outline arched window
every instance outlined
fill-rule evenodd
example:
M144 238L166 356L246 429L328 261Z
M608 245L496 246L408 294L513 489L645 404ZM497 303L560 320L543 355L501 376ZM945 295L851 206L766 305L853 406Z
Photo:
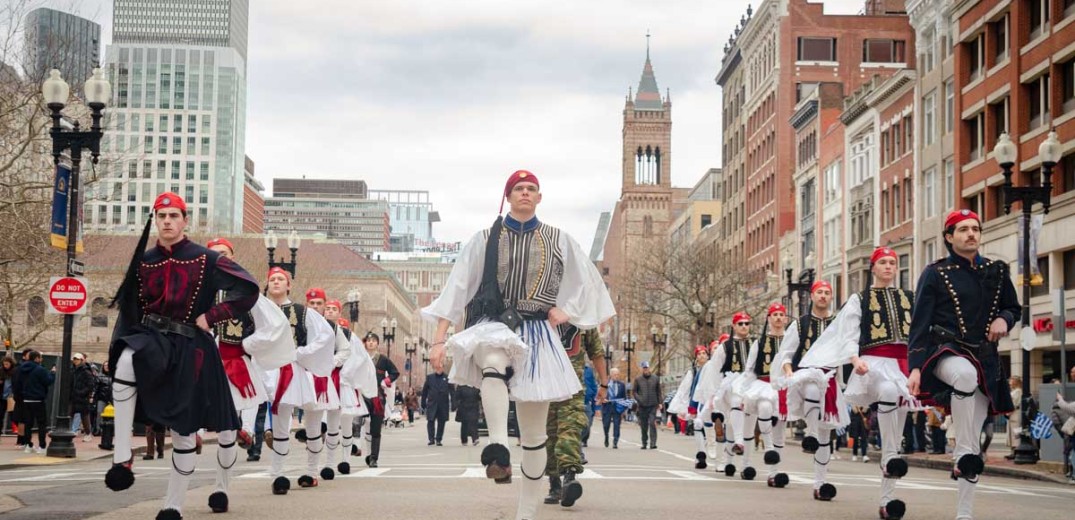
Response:
M29 301L27 307L27 324L30 326L35 326L43 324L46 307L44 299L39 296L34 296Z
M101 297L97 297L92 300L90 309L91 321L91 327L108 327L108 305L105 299Z

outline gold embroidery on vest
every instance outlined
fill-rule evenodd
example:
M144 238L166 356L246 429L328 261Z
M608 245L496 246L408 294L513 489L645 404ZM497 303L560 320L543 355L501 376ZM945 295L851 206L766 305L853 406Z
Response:
M882 323L882 319L879 313L872 313L871 339L875 340L885 338L888 334L887 327Z
M237 338L241 338L243 331L242 324L237 320L228 320L226 327L226 331L225 335L230 337Z
M869 310L877 312L882 310L878 300L876 291L872 290L868 290L870 297Z

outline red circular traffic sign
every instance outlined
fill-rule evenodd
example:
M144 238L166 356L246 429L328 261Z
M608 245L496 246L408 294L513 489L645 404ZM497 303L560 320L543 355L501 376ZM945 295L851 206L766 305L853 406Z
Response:
M49 298L50 304L58 313L65 314L70 314L77 313L84 308L87 300L87 289L82 280L74 277L60 277L51 284L49 291Z

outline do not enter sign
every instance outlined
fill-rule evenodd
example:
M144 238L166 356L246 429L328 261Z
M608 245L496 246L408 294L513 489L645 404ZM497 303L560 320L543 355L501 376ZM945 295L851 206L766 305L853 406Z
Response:
M50 305L49 312L57 314L86 314L87 286L85 278L77 277L51 277L48 297Z

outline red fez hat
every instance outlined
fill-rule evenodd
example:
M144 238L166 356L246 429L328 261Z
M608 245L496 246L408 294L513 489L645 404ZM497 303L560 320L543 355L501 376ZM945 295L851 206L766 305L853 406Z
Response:
M153 206L153 211L155 212L163 208L177 208L186 215L187 208L186 204L180 196L172 192L165 192L158 195Z
M339 326L341 326L345 328L349 328L350 326L350 322L348 319L344 318L340 317L337 322Z
M290 285L291 277L289 272L280 267L273 267L268 271L267 278L271 278L275 274L282 274L287 280Z
M708 356L709 352L709 349L704 345L697 345L694 350L694 356L697 357L697 355L701 352L705 352Z
M947 217L944 226L945 229L953 227L963 220L972 219L981 222L980 218L975 212L968 209L962 209L950 212Z
M502 214L504 199L508 197L508 196L516 185L522 182L527 182L532 183L540 187L540 183L536 175L526 170L518 170L511 174L506 183L501 203L500 211Z
M893 249L886 247L877 247L871 256L870 261L871 266L875 264L878 260L884 257L890 257L895 259L899 259Z
M826 288L832 291L832 284L825 280L818 280L813 283L811 287L810 292L812 294L819 289Z
M778 302L774 302L769 306L767 315L771 315L775 312L780 312L787 313L787 309L782 303Z
M310 288L306 293L306 300L316 299L318 298L323 300L327 300L326 294L324 290L320 288Z
M723 333L714 341L710 345L710 350L722 344L727 341L731 336L727 333Z
M747 320L747 321L751 320L751 316L744 311L736 312L732 317L732 323L733 325L741 321Z
M338 309L342 309L341 301L337 300L333 299L334 300L327 300L325 304L326 307L334 307Z
M228 239L224 238L216 238L208 241L206 248L210 248L221 245L225 246L234 253L235 250L233 245Z

